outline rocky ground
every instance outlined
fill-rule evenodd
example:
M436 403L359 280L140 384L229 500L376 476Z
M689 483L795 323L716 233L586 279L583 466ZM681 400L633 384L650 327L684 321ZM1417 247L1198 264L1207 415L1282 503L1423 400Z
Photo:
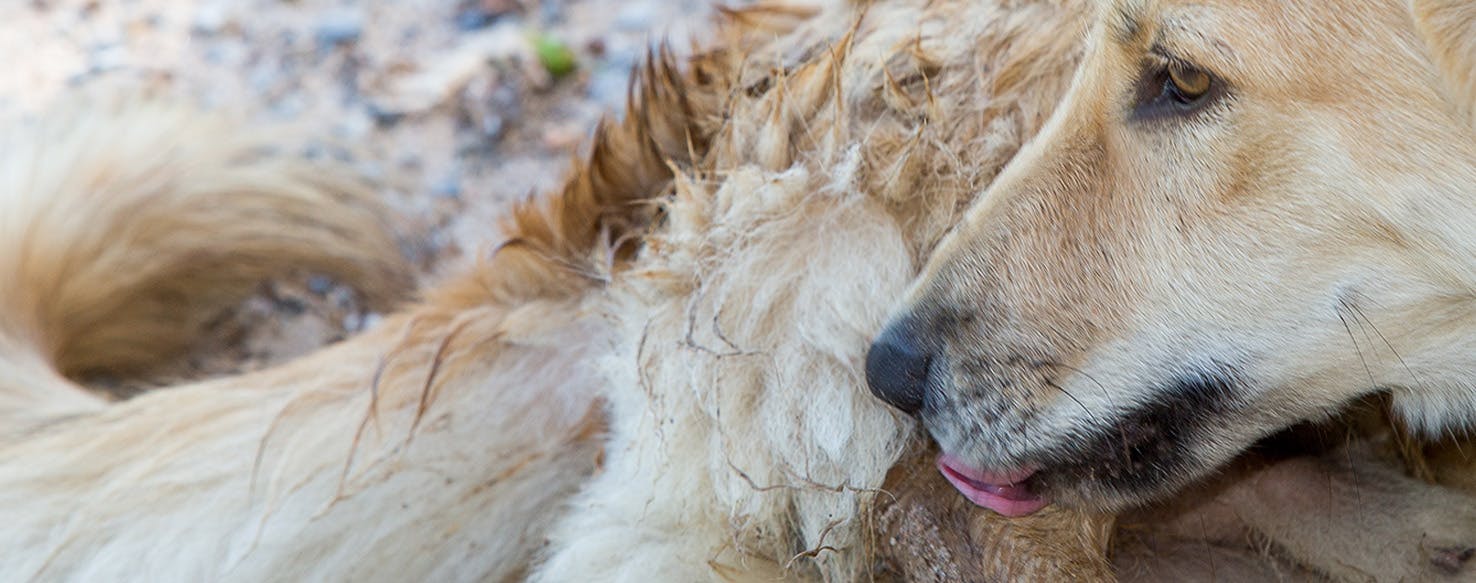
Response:
M428 280L465 262L493 241L495 219L508 202L555 186L600 116L620 109L626 97L628 72L654 43L669 42L680 51L709 24L712 0L98 0L14 0L0 4L0 53L12 56L0 81L0 119L30 116L69 92L142 85L301 131L308 154L346 159L379 183L384 197L398 212L406 252ZM260 293L233 312L223 316L174 376L200 376L256 368L300 354L371 325L378 316L363 310L351 289L306 273L300 278L264 283ZM114 390L131 392L137 384L99 379Z

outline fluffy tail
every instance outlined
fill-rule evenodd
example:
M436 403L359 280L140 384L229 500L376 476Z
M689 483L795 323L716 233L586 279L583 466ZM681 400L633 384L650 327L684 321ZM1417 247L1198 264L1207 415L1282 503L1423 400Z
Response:
M136 98L77 99L34 121L0 129L0 436L55 418L100 409L105 401L64 379L68 375L93 369L137 371L185 349L204 320L245 297L254 282L292 268L312 269L354 282L373 301L384 302L407 288L411 279L370 189L352 179L273 149L263 132L248 131L221 118L175 104Z

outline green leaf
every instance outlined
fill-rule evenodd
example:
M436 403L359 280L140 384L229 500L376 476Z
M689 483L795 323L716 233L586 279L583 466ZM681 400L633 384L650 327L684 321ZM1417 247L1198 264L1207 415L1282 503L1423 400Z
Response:
M542 66L553 76L558 77L568 74L577 68L576 56L570 48L561 41L547 34L537 34L533 38L535 52Z

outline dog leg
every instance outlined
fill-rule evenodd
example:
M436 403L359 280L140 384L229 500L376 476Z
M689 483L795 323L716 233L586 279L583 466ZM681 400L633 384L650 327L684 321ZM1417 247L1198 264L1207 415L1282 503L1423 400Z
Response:
M1126 529L1125 544L1115 561L1126 580L1170 580L1192 567L1203 573L1255 565L1278 578L1295 580L1312 577L1312 571L1340 581L1476 581L1476 498L1458 491L1412 479L1364 446L1351 446L1320 457L1298 457L1250 472L1237 472L1196 494L1179 498L1200 500L1191 507L1148 513L1156 518L1135 517ZM1155 531L1142 537L1131 534L1143 527Z
M1322 458L1297 458L1270 467L1227 494L1249 527L1299 562L1338 579L1388 581L1438 580L1476 580L1476 498L1450 489L1414 480L1361 448L1356 447Z

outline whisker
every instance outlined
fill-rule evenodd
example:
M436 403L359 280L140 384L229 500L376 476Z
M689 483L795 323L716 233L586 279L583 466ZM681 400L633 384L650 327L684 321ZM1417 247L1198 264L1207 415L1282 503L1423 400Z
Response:
M1096 417L1084 403L1063 387L1048 378L1041 379L1049 386L1061 392L1078 405L1089 417L1096 424L1100 424Z
M1358 356L1368 377L1371 387L1377 387L1378 383L1374 379L1370 367L1365 356L1362 352L1361 347L1351 330L1351 327L1343 314L1342 310L1337 310L1336 312L1345 329L1348 334ZM1346 306L1346 302L1340 302L1341 305Z
M1453 445L1460 457L1464 459L1469 457L1461 446L1462 436L1458 435L1452 427L1446 427L1443 431L1444 434L1448 436L1449 443Z
M1098 387L1108 401L1110 406L1115 410L1117 409L1112 392L1108 390L1106 386L1084 370L1067 364L1050 360L1044 360L1042 361L1037 361L1039 365L1066 369L1082 376L1086 378Z
M1363 311L1355 305L1344 303L1350 309L1368 325L1391 352L1400 364L1410 376L1415 385L1423 390L1425 389L1423 383L1408 365L1406 361L1387 338Z
M1403 421L1396 416L1387 405L1383 412L1384 419L1390 425L1395 443L1408 471L1419 479L1433 482L1434 475L1428 464L1418 440L1409 433ZM1359 321L1360 328L1371 345L1372 341L1364 327L1364 322L1384 344L1406 372L1415 386L1424 391L1424 384L1398 351L1361 308L1347 301L1339 302L1350 311Z

